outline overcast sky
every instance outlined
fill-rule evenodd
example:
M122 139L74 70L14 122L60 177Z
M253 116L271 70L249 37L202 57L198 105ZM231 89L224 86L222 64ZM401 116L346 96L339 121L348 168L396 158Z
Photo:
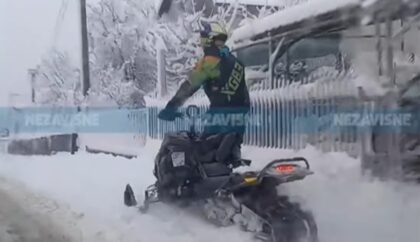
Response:
M1 83L0 92L0 106L8 105L8 93L15 92L26 94L30 93L29 81L27 71L30 68L34 68L53 45L54 41L54 31L58 14L61 6L62 0L0 0L0 79ZM76 64L80 63L80 57L79 52L80 46L79 21L79 9L78 0L68 0L69 3L65 18L59 33L57 41L58 48L69 52L72 58Z

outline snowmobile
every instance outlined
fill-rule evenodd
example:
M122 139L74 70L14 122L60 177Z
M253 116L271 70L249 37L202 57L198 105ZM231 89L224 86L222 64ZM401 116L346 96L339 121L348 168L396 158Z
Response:
M276 188L283 183L300 180L313 173L307 160L301 157L275 160L269 163L262 169L258 171L234 172L235 168L242 166L250 166L251 161L243 159L226 162L221 161L221 157L229 159L229 149L235 136L230 134L221 134L204 138L195 131L195 122L194 113L198 113L198 106L189 106L186 113L191 121L190 130L166 135L155 160L154 174L157 179L156 183L147 188L144 195L145 199L143 205L138 206L132 187L128 184L124 193L124 202L126 206L137 206L142 213L147 212L151 204L161 202L178 205L186 208L191 207L199 208L199 210L206 219L218 226L239 225L243 230L254 233L257 240L271 242L318 242L317 226L311 213L300 208L299 204L291 202L287 196L279 196Z

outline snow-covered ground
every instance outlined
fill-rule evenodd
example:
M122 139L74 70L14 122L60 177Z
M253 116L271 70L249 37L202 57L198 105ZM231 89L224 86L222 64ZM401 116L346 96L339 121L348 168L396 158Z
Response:
M73 156L63 153L52 157L25 157L4 155L0 156L0 176L5 179L1 184L6 184L10 191L20 191L27 207L47 214L58 224L72 233L76 241L92 242L96 241L129 242L133 241L182 242L191 242L224 241L241 242L252 241L250 234L240 232L236 227L218 228L185 211L161 204L156 204L148 214L141 214L123 205L123 190L127 182L132 183L140 197L144 188L155 181L152 174L153 158L160 143L150 140L137 159L130 160L104 155L95 155L83 153ZM322 153L312 148L308 148L300 152L244 147L244 156L254 159L254 168L260 167L270 160L278 157L305 156L311 163L316 174L302 181L285 185L280 191L289 194L313 212L318 223L321 242L419 242L420 235L420 187L408 184L386 183L362 177L359 168L359 161L338 153Z
M75 234L71 227L65 227L57 226L55 221L53 221L45 209L48 209L48 202L42 201L40 197L34 196L23 187L13 185L12 186L8 180L7 182L0 178L0 242L71 242L76 241L72 234ZM33 207L34 201L38 201L38 205L42 204L44 206Z

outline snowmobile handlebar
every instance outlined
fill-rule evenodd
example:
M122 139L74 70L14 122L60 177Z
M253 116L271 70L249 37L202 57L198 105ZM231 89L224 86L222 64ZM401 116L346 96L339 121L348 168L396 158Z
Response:
M200 110L198 106L194 105L189 105L185 110L185 112L180 112L182 111L175 112L175 114L176 118L183 119L186 117L189 119L191 119L195 118L198 113L199 115Z
M186 109L186 114L189 119L191 119L195 118L195 115L199 114L200 109L199 108L198 106L194 105L189 105Z
M195 120L198 115L200 111L199 107L196 105L190 105L186 108L185 112L176 112L175 114L176 118L185 119L185 115L191 122L190 127L189 134L191 137L195 135L196 134L195 125Z

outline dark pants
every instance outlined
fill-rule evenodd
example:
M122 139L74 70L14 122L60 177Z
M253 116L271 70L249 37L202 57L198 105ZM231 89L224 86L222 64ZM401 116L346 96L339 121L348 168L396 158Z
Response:
M234 142L226 142L230 144L225 148L231 150L231 159L236 160L241 159L241 146L243 142L243 138L246 128L247 121L247 117L249 109L222 109L224 110L210 108L205 115L205 119L206 123L203 130L203 136L206 137L217 134L217 135L222 134L227 136L234 137Z

